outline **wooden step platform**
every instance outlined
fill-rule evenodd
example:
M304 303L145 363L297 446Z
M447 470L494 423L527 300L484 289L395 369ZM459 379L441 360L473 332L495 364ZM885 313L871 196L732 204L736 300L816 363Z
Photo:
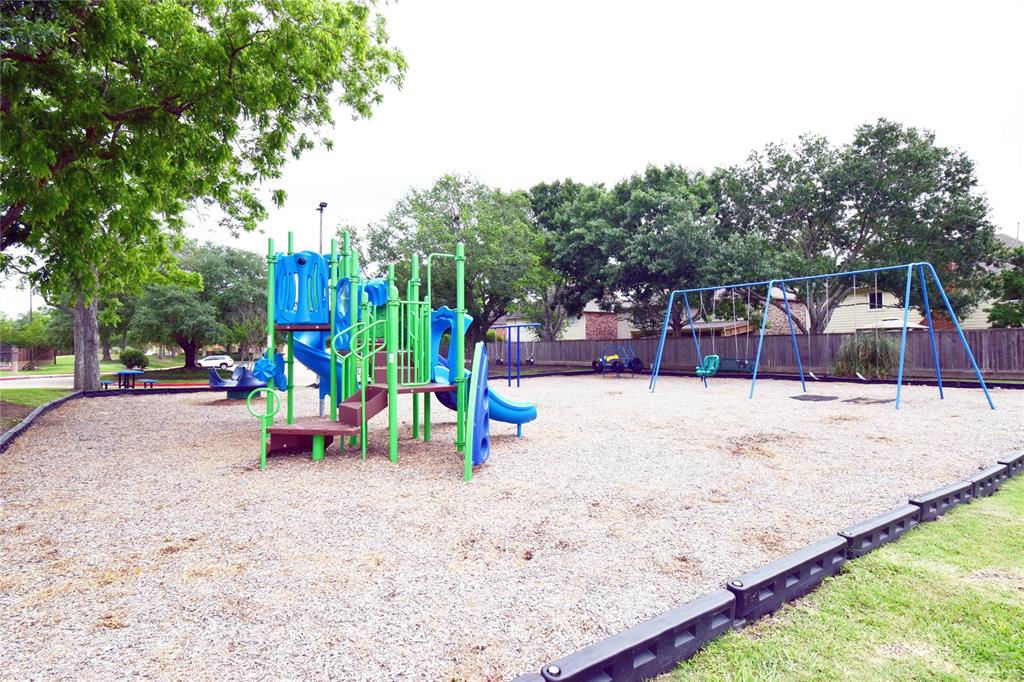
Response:
M344 436L358 434L360 430L358 426L353 426L328 419L330 418L312 418L308 419L301 419L292 424L276 424L268 428L268 433L273 434Z
M270 439L268 446L268 455L289 453L305 453L313 451L313 436L324 436L325 448L331 444L335 438L341 438L359 434L360 427L341 423L324 418L299 419L293 424L285 424L275 425L268 428Z

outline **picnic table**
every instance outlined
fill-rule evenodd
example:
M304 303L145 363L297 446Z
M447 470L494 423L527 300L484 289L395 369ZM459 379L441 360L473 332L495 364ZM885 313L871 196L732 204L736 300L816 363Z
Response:
M121 370L117 372L118 378L118 389L134 389L138 375L144 374L144 371L140 370Z

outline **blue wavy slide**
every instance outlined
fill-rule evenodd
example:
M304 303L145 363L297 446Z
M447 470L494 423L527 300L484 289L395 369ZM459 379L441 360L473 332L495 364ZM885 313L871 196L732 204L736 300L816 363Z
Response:
M433 376L434 383L450 384L449 363L455 349L450 345L448 360L439 356L439 347L442 335L446 332L453 332L455 325L455 312L445 305L432 312L431 318L433 347L431 355L436 359ZM512 424L521 425L537 419L537 407L533 404L510 401L497 394L493 389L489 389L489 413L490 419ZM456 400L455 391L436 394L439 401L451 410L456 410ZM472 322L467 316L464 323L467 327ZM466 378L472 374L466 370Z

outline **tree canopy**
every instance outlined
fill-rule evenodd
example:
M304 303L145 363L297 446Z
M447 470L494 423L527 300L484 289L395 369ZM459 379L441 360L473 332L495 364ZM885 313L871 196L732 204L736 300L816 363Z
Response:
M319 0L211 0L193 3L135 0L36 2L1 0L0 75L5 83L0 99L0 158L0 265L25 272L48 298L73 301L76 311L76 357L97 355L96 297L143 283L150 272L170 267L183 212L197 201L219 205L227 229L252 229L267 214L258 187L274 181L288 158L297 157L317 143L317 131L332 124L332 100L360 116L368 116L388 84L400 84L405 68L404 57L389 45L383 20L366 3ZM98 381L98 364L76 367L76 385ZM270 195L275 204L285 200L280 188Z
M194 276L195 286L170 282L149 284L135 303L130 325L130 335L146 342L179 345L185 353L185 367L194 366L198 351L202 346L214 343L248 345L255 343L265 331L266 307L266 264L258 254L231 247L189 243L176 254L178 263L183 271Z
M1001 269L993 276L991 284L991 293L995 301L988 314L988 320L994 327L1024 327L1024 245L1004 250Z
M967 314L984 294L985 266L995 249L994 229L987 217L987 202L978 191L973 162L964 153L936 145L933 133L883 120L858 127L851 143L837 147L824 138L804 135L794 147L774 144L750 156L746 165L719 171L713 181L719 221L718 229L724 245L749 250L751 242L764 246L772 255L767 259L750 259L722 254L718 257L737 265L746 260L754 268L750 271L733 270L733 281L763 277L765 262L777 267L772 276L825 273L923 260L933 262L958 314ZM851 289L849 278L832 281L826 298L823 284L810 286L809 314L812 332L824 331L835 309ZM899 274L879 275L879 286L902 294Z
M397 203L384 221L370 227L367 249L371 261L378 263L400 263L402 268L395 273L404 282L408 276L409 254L418 253L422 262L430 253L453 253L457 242L464 242L467 262L465 284L466 308L473 321L466 335L469 344L482 340L487 329L510 309L512 303L523 300L539 276L541 241L533 227L529 199L524 192L506 192L488 187L472 177L448 174L442 177L429 189L413 189ZM432 265L434 303L454 306L454 268L451 260L438 260ZM425 271L420 272L425 285Z

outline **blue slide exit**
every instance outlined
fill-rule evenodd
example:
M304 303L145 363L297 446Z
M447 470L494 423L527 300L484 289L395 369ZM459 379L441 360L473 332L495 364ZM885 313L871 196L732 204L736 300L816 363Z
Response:
M439 356L439 348L442 335L455 329L456 312L445 305L432 312L431 318L431 333L433 344L431 350L431 356L434 361L433 379L434 383L450 384L451 380L449 371L450 363L454 358L454 344L449 344L449 355L447 359ZM510 401L497 394L492 388L489 392L489 413L491 419L511 424L522 425L538 418L535 404ZM440 403L453 410L457 409L455 391L436 394ZM464 317L466 328L471 322L471 318ZM465 376L469 377L471 373L467 371Z

